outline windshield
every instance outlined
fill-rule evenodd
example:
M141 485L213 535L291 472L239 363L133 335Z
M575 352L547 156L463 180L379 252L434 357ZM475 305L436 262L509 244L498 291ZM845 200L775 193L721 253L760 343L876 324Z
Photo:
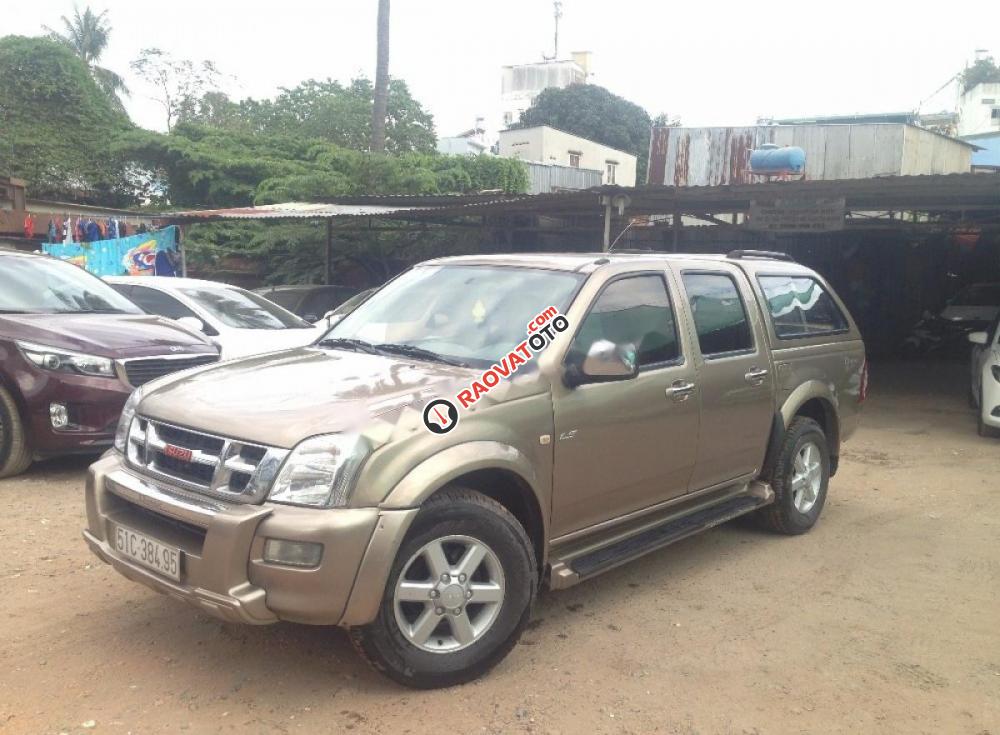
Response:
M450 265L416 267L383 287L331 329L326 338L361 340L373 344L400 344L413 346L478 367L487 367L524 340L528 321L550 305L565 311L585 277L578 273L511 267Z
M101 280L75 265L50 257L16 257L0 257L0 313L116 313L141 314L142 310Z
M304 295L303 291L298 289L290 289L284 290L273 289L260 295L288 310L294 310L302 300Z
M957 306L1000 306L1000 284L980 284L965 288L956 295L950 304Z
M272 330L294 328L312 329L313 325L259 295L232 286L208 286L185 287L178 290L194 301L207 312L227 326L240 329L265 329Z

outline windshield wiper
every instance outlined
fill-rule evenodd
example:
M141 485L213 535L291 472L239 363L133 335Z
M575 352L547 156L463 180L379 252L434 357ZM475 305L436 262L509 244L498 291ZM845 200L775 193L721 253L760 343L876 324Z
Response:
M469 367L466 363L414 345L394 343L383 343L374 346L376 350L386 353L393 353L441 363L459 367Z
M319 341L317 345L323 347L327 347L347 349L357 352L362 352L370 354L380 354L379 350L372 344L363 340L348 338L327 338Z

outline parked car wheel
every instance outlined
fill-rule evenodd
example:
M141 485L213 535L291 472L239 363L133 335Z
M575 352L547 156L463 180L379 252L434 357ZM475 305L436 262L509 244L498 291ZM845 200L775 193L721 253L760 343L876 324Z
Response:
M816 421L803 417L796 417L787 429L771 478L771 483L776 495L775 502L757 512L757 518L764 527L775 532L791 535L804 533L814 526L825 504L830 473L829 449L825 433Z
M503 506L475 491L454 486L439 493L426 502L405 537L392 568L377 618L372 624L350 631L355 646L375 668L401 684L423 689L451 686L475 679L499 662L516 643L528 619L537 588L537 571L532 546L522 526Z
M20 474L28 468L32 461L32 454L25 435L24 425L19 414L17 406L9 392L0 387L0 479Z

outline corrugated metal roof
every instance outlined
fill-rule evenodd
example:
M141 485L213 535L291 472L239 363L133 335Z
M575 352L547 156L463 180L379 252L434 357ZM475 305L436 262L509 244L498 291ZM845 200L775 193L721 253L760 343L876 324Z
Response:
M254 207L178 212L161 215L164 220L175 222L192 222L228 219L333 219L357 217L375 217L415 221L470 216L528 214L558 217L602 217L604 207L599 203L602 195L624 195L628 197L627 215L664 214L704 214L748 211L750 200L771 197L844 197L849 210L862 211L1000 207L1000 175L985 173L964 173L832 180L785 181L709 186L677 186L647 185L634 188L607 186L581 191L518 196L486 195L444 197L440 196L384 195L344 198L331 203L289 203Z

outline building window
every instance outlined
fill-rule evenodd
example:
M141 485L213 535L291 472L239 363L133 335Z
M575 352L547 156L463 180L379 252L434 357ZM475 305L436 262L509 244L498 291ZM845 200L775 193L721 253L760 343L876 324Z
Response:
M1000 122L1000 107L994 107L991 111L991 120L996 122Z
M616 175L617 163L608 161L606 163L606 169L605 184L616 184Z
M580 166L581 154L579 153L569 152L569 167L579 168Z
M995 104L995 98L983 98L980 102L985 105L990 105Z

